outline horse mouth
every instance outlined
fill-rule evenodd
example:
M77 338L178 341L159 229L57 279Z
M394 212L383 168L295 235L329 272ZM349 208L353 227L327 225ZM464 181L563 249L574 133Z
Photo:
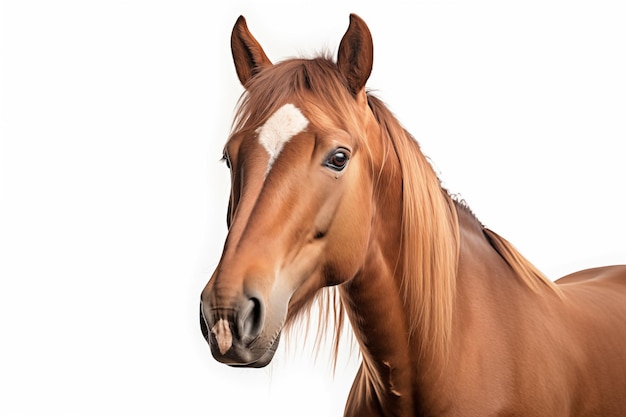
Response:
M274 356L279 344L280 337L280 333L274 338L274 339L270 346L260 358L254 361L247 363L225 363L231 367L244 368L262 368L266 366L270 363Z
M274 356L279 344L280 338L282 332L278 331L275 336L271 339L269 343L263 343L264 346L255 346L259 340L257 340L248 346L243 346L235 342L227 351L222 353L219 348L215 335L210 332L208 334L208 340L213 357L219 362L232 367L243 368L262 368L266 366L270 363Z

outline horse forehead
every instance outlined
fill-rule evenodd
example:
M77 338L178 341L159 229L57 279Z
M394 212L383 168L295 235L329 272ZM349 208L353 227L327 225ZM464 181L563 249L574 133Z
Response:
M274 162L282 150L285 144L295 136L304 131L309 124L308 120L296 106L292 104L285 104L273 113L262 126L257 129L258 140L265 149L269 155L269 159L266 174L269 172Z

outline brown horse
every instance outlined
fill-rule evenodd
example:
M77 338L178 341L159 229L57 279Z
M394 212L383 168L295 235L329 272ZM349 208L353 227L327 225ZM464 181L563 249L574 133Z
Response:
M626 265L584 270L551 283L501 236L484 227L463 203L456 201L445 191L419 147L380 100L364 89L374 61L371 34L362 19L354 15L340 44L336 62L327 57L289 60L273 65L240 16L232 33L232 50L237 74L246 91L223 155L233 177L228 218L229 231L220 263L201 295L201 328L216 360L232 366L263 367L272 360L282 329L300 315L308 313L312 302L331 287L338 288L340 311L329 309L340 330L344 311L350 320L363 358L345 408L345 416L626 416Z

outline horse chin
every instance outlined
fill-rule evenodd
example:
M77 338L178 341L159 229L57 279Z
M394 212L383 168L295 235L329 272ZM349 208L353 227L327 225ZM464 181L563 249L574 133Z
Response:
M259 352L259 348L245 349L238 348L234 346L228 351L223 354L221 354L214 343L210 343L211 347L211 352L216 360L231 367L244 368L262 368L268 365L273 358L278 346L281 334L279 331L276 336L269 346L269 347Z
M250 363L244 364L227 364L233 367L237 367L242 368L242 367L249 368L262 368L268 365L272 360L277 349L279 342L280 336L280 332L268 350L258 359Z

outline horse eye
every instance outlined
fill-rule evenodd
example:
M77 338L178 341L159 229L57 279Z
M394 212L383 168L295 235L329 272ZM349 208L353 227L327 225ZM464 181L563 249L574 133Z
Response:
M348 163L349 158L349 154L347 150L341 149L336 149L327 159L324 165L336 171L342 171Z

